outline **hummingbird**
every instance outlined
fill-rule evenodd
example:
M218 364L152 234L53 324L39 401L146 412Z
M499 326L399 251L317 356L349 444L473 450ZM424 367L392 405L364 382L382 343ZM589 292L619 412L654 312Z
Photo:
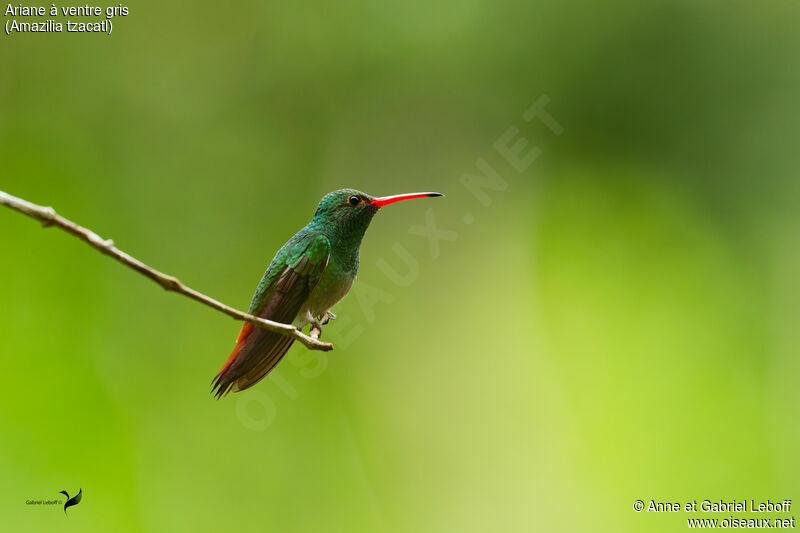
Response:
M435 192L424 192L375 197L354 189L341 189L326 194L320 201L311 221L284 244L275 255L258 284L248 310L250 314L273 321L290 324L301 330L309 324L321 332L322 326L336 317L330 309L350 291L358 271L361 242L372 219L381 207L400 201L417 198L444 196ZM239 332L234 349L212 382L212 392L219 399L231 391L241 391L251 387L265 377L279 362L295 339L253 325L246 321Z

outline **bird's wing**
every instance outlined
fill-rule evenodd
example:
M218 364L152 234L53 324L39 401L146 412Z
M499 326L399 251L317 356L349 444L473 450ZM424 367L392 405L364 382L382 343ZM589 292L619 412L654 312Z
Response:
M251 305L251 313L263 318L278 322L291 324L310 294L319 282L328 263L330 255L330 243L323 234L310 235L299 242L288 253L285 261L270 265ZM268 374L281 359L293 342L292 338L246 323L241 328L234 350L215 378L212 387L218 399L233 389L237 391L249 388ZM284 266L279 275L270 276L270 270Z

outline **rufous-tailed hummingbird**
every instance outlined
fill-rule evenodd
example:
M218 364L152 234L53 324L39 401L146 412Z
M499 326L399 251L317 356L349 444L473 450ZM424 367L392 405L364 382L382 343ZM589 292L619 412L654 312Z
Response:
M434 192L414 193L383 197L374 197L353 189L341 189L327 194L322 198L311 221L283 245L273 258L257 287L248 310L250 314L274 321L291 324L300 329L310 324L319 329L334 316L329 309L349 292L358 271L360 246L365 232L373 217L381 207L398 201L416 198L443 196ZM239 391L249 388L265 377L278 363L294 342L292 338L245 323L240 331L233 351L213 381L212 388L218 398L232 390Z

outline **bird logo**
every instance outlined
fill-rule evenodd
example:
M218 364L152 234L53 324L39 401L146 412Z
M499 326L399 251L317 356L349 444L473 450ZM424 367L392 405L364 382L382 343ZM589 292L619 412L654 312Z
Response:
M67 508L76 505L81 502L82 496L82 489L79 489L79 492L73 497L71 499L67 491L59 491L66 496L67 500L64 505L64 511L66 515Z

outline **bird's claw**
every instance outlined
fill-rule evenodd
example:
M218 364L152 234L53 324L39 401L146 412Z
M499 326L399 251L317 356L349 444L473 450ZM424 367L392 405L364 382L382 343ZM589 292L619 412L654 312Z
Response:
M322 326L328 324L330 320L334 320L338 317L330 311L326 311L319 321L312 318L311 321L312 327L309 333L311 337L318 340L321 336Z
M318 320L312 320L312 327L308 335L313 338L318 340L321 336L322 326Z

